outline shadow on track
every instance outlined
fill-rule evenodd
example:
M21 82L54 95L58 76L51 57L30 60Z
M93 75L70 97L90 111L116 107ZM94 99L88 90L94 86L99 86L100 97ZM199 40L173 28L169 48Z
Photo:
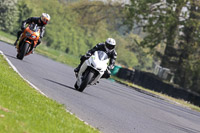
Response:
M70 86L68 86L64 84L48 79L44 78L43 79L48 81L62 86L73 90L77 90L76 89Z
M5 54L6 57L12 58L23 62L31 64L30 62L23 60L18 59L16 56L12 56L12 55Z
M14 59L18 59L16 58L18 57L10 55L6 54L5 53L6 56Z
M85 92L80 92L73 87L60 83L49 79L43 78L45 80L59 85L70 89L78 92L83 94L97 98L99 98L95 96Z

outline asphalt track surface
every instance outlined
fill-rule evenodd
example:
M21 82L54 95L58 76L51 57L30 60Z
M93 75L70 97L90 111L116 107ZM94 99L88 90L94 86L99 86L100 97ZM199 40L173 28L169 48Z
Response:
M21 61L16 58L16 49L11 45L1 42L0 43L0 51L2 51L23 76L29 81L37 87L50 98L55 100L60 103L65 105L68 110L94 127L99 129L102 133L200 133L200 113L171 103L165 100L148 95L137 91L131 88L114 82L109 80L101 80L99 84L95 86L91 86L85 89L83 93L74 90L75 77L73 72L73 68L64 64L59 63L38 54L32 54L26 57Z

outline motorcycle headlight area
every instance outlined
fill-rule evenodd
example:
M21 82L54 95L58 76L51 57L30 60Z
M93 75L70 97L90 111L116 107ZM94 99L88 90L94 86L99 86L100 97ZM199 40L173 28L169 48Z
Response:
M34 35L30 36L34 39L37 37Z
M99 71L103 70L101 69L103 68L97 67L96 68L96 64L95 66L92 62L91 65L91 66L95 68Z
M26 31L26 36L29 37L31 37L31 33L27 32Z
M101 68L97 68L97 70L101 71Z

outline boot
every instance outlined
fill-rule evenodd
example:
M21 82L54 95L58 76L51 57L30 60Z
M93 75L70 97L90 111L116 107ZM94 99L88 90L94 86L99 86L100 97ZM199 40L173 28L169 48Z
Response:
M79 71L82 65L85 60L86 59L81 59L80 63L77 68L74 69L74 72L77 74ZM82 55L82 57L83 57L83 56Z
M18 41L17 39L14 44L14 46L16 46Z
M80 63L77 68L74 69L74 72L77 73L79 72L81 65Z

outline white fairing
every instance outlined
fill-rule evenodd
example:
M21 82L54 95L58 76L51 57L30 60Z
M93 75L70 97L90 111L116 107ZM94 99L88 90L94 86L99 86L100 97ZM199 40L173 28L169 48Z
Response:
M97 71L98 71L99 75L90 83L92 84L96 84L97 82L102 76L106 70L108 65L109 60L108 56L105 52L101 51L95 51L95 53L87 60L83 63L79 71L77 78L77 84L79 88L80 86L82 81L81 80L83 72L88 68L86 67L91 67Z

